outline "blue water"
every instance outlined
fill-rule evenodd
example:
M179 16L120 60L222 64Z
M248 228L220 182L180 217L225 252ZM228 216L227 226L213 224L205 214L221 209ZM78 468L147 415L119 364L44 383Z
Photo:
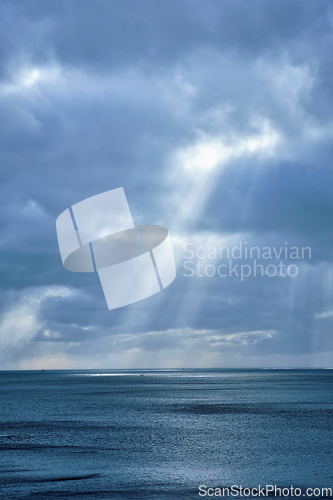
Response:
M271 484L281 487L333 487L333 440L332 436L333 392L333 370L172 370L168 371L52 371L0 372L0 499L5 499L158 499L199 499L198 486L226 487L234 485L249 487Z

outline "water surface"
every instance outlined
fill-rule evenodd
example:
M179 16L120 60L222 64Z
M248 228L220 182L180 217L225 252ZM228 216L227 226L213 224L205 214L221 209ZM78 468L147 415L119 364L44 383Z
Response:
M111 371L42 371L0 372L0 483L1 499L142 499L198 499L198 486L227 487L234 485L246 487L271 484L281 487L333 487L333 445L332 432L333 370L161 370Z

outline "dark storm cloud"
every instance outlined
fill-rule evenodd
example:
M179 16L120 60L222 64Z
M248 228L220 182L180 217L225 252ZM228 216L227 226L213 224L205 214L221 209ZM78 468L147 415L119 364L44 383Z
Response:
M184 57L186 53L200 46L214 46L220 50L242 51L250 55L262 53L300 39L325 35L330 30L329 3L325 2L304 4L301 0L290 3L286 0L275 2L255 1L247 4L239 0L201 2L197 0L186 0L182 2L166 0L138 2L131 0L96 1L88 2L61 0L55 3L41 1L4 2L3 6L8 36L2 46L3 58L16 52L25 51L38 63L54 58L72 66L90 66L103 71L107 68L135 64L139 61L145 60L154 64L174 63L175 59Z
M199 352L227 352L246 357L279 354L297 355L327 352L332 348L329 334L331 325L330 276L332 261L331 139L332 135L332 9L329 2L202 1L55 1L1 2L3 24L0 36L0 159L1 165L0 264L3 310L2 328L3 363L12 366L25 360L52 356L52 348L65 364L67 359L97 359L104 352L157 352L190 351L194 363ZM147 301L109 313L96 275L69 273L61 265L55 231L55 218L69 206L89 196L123 185L136 223L161 223L189 241L199 233L233 235L266 245L283 244L286 239L296 245L312 246L312 260L302 264L298 278L233 280L182 277L182 249L176 241L178 276L173 286ZM213 144L218 138L233 154L217 162L213 186L201 196L200 186L205 186L210 176L178 168L179 155L203 143ZM192 218L183 216L185 205L191 202L194 209L200 200L204 205ZM273 154L266 154L265 137L278 140ZM138 362L149 363L143 356ZM257 149L252 152L251 139Z

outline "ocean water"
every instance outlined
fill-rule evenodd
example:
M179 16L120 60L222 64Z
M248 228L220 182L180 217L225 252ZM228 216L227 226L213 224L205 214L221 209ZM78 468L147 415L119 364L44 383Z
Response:
M216 488L239 486L252 488L269 484L283 488L292 486L302 488L302 494L308 488L333 487L333 370L139 370L135 371L40 371L0 372L0 499L5 499L161 499L199 499L199 485Z

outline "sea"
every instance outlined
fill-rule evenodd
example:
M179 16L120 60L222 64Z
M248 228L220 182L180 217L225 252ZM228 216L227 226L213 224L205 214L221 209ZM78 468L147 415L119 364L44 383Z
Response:
M333 488L333 370L263 370L186 369L180 370L4 371L0 373L0 500L17 499L127 499L168 500L228 497L233 498L254 498L279 496L279 487L283 498L331 498L328 488Z

